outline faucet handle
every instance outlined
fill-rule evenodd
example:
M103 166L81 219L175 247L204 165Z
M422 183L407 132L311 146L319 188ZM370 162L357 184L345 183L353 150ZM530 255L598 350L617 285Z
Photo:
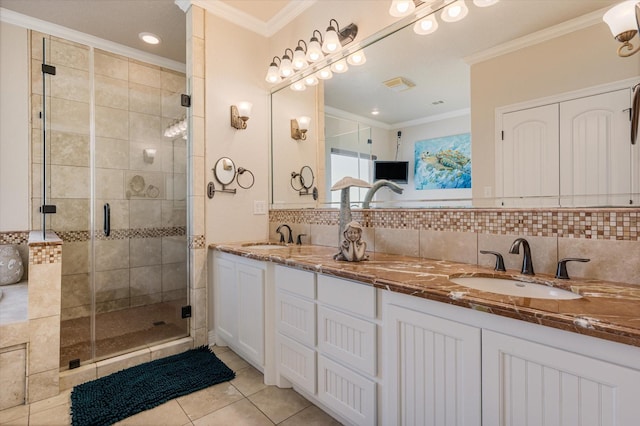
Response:
M506 270L503 257L499 252L484 250L480 250L481 255L482 254L491 254L495 256L496 256L496 261L495 265L494 270L499 271L506 272Z
M591 259L583 258L562 258L558 263L555 278L560 279L571 279L569 278L566 266L567 262L571 261L584 262L589 262Z
M302 245L302 237L308 235L306 234L302 233L298 235L296 240L296 244L298 245Z

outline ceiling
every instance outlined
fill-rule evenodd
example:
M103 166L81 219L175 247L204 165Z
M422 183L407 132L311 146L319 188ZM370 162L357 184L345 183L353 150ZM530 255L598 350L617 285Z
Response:
M352 67L347 73L335 76L326 83L325 102L332 107L367 117L374 107L382 112L374 119L389 126L421 117L443 114L469 107L469 67L463 58L505 42L617 3L620 0L502 0L494 6L487 8L477 8L468 0L469 14L461 23L441 24L437 32L428 36L418 36L409 28L367 49L367 64L358 68ZM182 63L185 62L186 29L184 12L171 0L0 0L0 7ZM299 0L197 0L208 5L229 8L240 14L247 14L267 25ZM397 76L404 76L417 84L415 88L398 94L385 87L381 82ZM154 47L139 40L138 35L142 31L156 33L163 41Z

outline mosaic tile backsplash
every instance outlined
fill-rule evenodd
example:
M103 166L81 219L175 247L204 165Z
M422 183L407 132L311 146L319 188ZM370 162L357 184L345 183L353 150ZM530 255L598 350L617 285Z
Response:
M514 209L412 209L408 210L396 209L391 210L378 209L374 210L353 210L353 219L359 222L366 228L377 228L463 232L503 235L513 235L610 240L640 241L640 209L534 209L530 210ZM269 222L276 223L327 225L337 225L339 213L336 209L294 209L290 210L270 210Z

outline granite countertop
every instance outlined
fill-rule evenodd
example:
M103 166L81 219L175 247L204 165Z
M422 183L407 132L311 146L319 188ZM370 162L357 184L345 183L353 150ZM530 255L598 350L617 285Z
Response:
M487 312L494 314L635 346L640 347L640 286L629 284L580 279L560 280L548 275L523 276L516 271L498 272L488 268L469 264L379 253L368 252L369 260L361 262L334 261L332 257L338 250L333 247L305 245L274 245L267 248L250 248L247 243L228 243L224 244L211 244L208 248L257 260L266 261L333 276L355 280L382 289ZM567 300L545 299L509 296L472 289L453 283L448 279L463 276L474 276L511 278L553 286L579 294L583 298Z

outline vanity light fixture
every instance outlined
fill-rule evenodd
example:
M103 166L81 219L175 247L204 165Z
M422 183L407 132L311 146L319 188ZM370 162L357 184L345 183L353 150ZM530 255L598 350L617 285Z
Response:
M341 43L338 36L339 25L335 19L331 19L329 25L329 26L326 30L322 47L323 52L330 54L335 52L342 47ZM335 22L336 28L330 23Z
M327 80L332 78L333 74L330 68L326 67L318 71L315 75L318 79L323 80Z
M468 9L466 5L464 0L457 0L448 5L444 8L441 15L441 19L446 22L456 22L462 20L468 13Z
M435 15L431 14L422 19L415 23L414 28L413 27L415 33L421 35L426 35L430 34L434 32L438 29L438 23Z
M603 19L609 27L611 32L616 40L621 43L617 51L619 57L629 57L640 51L640 46L634 48L630 41L640 30L640 2L636 0L629 0L618 4L610 9L604 14Z
M155 45L159 44L161 41L160 37L152 33L148 32L142 32L140 33L139 34L139 38L144 42L148 44Z
M347 60L348 64L352 65L357 66L364 64L366 61L366 57L364 52L365 51L361 49L353 53L347 57Z
M348 65L346 59L343 58L331 64L331 71L335 73L343 73L347 71L348 71Z
M498 0L473 0L474 5L478 6L479 7L488 7L493 5L500 1Z
M312 34L312 38L311 38L307 48L306 60L311 63L318 61L324 57L321 44L322 40L322 35L319 30L315 30ZM316 33L318 33L319 39L316 37Z
M284 78L288 78L294 73L294 69L291 60L291 56L293 56L293 52L291 49L287 48L283 56L282 57L279 69L280 75ZM288 50L292 54L290 57L287 53Z
M165 130L163 134L164 136L169 138L173 138L180 135L186 138L186 134L188 127L186 117L182 117L182 118L174 121L169 124Z
M279 57L274 57L268 69L268 71L265 80L269 83L277 83L282 80L281 79L279 71L279 64L275 64L277 59L280 64L282 62L281 61Z
M302 91L306 90L306 86L304 82L305 81L299 80L290 85L290 89L294 91Z
M310 75L304 78L304 84L307 86L314 86L318 85L319 81L317 77L314 75Z
M402 17L407 16L412 13L415 9L415 4L413 0L393 0L389 10L389 14L394 17Z
M294 70L300 70L308 66L306 58L307 44L303 40L299 40L296 48L293 54L292 63ZM304 43L304 48L299 44Z
M308 130L311 118L307 116L301 116L296 119L291 119L291 138L295 140L306 140L306 134Z
M231 108L231 126L237 129L246 129L248 120L251 112L252 107L252 103L244 101L238 103L238 106L232 105Z

